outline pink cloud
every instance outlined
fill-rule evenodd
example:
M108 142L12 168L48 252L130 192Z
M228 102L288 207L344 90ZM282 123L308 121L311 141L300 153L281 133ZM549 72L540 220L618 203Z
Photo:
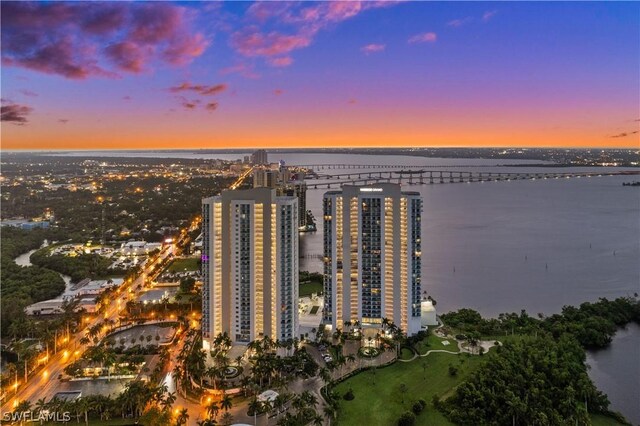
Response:
M248 8L245 18L250 22L263 24L268 21L273 20L280 24L287 24L292 28L288 33L271 31L267 32L255 26L248 25L247 29L232 34L230 44L237 52L246 57L266 57L289 55L290 52L307 47L312 43L318 32L329 27L351 18L368 9L387 7L400 3L396 1L329 1L308 3L302 2L265 2L256 2ZM288 66L294 59L288 59L267 59L267 63L276 66Z
M253 65L249 65L242 63L224 68L219 71L219 75L238 74L246 78L255 79L259 78L261 76L254 71Z
M209 85L196 84L192 84L187 82L183 82L182 84L169 88L169 91L176 93L188 91L192 91L204 96L212 95L216 95L225 91L229 87L225 84Z
M303 35L288 35L273 31L267 34L262 33L254 27L244 31L235 32L231 37L231 44L241 54L248 57L263 56L267 57L272 56L284 55L294 50L306 47L311 43L311 39Z
M283 94L285 92L281 89L275 89L273 93L277 96L279 96Z
M27 117L33 110L33 108L23 105L13 103L3 100L3 104L0 108L0 121L10 122L17 125L25 125L28 121Z
M483 14L482 19L485 22L489 21L491 18L497 14L497 10L493 10L491 11L487 11Z
M447 25L453 27L460 27L469 23L473 21L473 17L466 17L464 18L459 19L455 19L453 20L448 22Z
M33 97L37 97L38 95L38 94L32 91L27 89L22 89L24 90L20 90L20 93L26 96Z
M363 52L368 55L369 54L384 51L386 46L385 44L367 44L369 45L363 46L360 50Z
M432 32L425 32L427 33L418 34L413 36L408 39L408 43L412 44L419 43L432 43L436 41L437 37L436 33Z
M267 58L267 63L272 66L275 67L286 67L292 64L293 63L293 59L289 56L285 56L283 57Z
M210 102L205 105L205 109L209 111L215 111L218 107L218 103L216 102Z
M2 2L2 61L4 65L21 67L44 73L58 75L71 79L83 79L94 76L117 77L121 73L138 73L148 70L154 65L161 63L178 66L187 64L203 53L209 44L204 35L193 30L187 8L166 3L61 2L39 3L13 2Z
M106 56L117 66L119 70L134 73L139 73L143 71L145 63L147 62L148 58L153 52L151 48L142 46L130 41L124 41L108 46L105 50Z

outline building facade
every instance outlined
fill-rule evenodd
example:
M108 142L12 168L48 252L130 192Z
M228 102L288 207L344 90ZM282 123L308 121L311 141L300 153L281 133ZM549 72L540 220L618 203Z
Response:
M328 191L323 197L324 231L324 299L323 322L334 329L342 329L345 321L359 321L362 327L381 327L384 318L392 321L409 335L417 333L421 326L421 224L422 200L418 192L402 192L399 184L384 184L365 186L343 186L341 191Z
M234 343L246 344L263 336L269 336L274 339L285 340L298 336L298 310L297 306L299 277L298 266L298 206L296 197L279 197L274 190L267 188L255 188L247 190L222 191L222 195L204 199L202 203L203 223L202 267L203 287L202 331L204 348L208 350L212 339L221 332L227 332Z

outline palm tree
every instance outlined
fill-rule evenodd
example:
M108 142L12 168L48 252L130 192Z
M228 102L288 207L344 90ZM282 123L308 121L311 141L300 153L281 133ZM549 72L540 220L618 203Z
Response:
M316 426L322 426L323 424L323 417L321 416L316 413L316 414L313 419L313 424Z
M324 406L324 413L329 419L329 426L331 425L331 420L334 419L337 411L330 405L328 404Z
M207 413L209 416L215 419L220 409L216 403L215 401L213 402L212 402L206 407Z
M228 411L232 408L233 404L231 398L231 396L225 393L224 393L223 397L220 403L220 406L222 410Z
M248 408L249 412L253 412L254 418L254 425L258 424L257 423L257 414L261 407L261 403L254 397L250 403L249 402Z
M167 410L171 409L171 407L175 402L177 398L175 392L170 392L172 393L167 393L167 394L164 399L161 400L161 404L163 408L163 409Z
M181 426L187 423L189 416L188 411L186 408L182 408L184 409L181 409L176 420L177 426Z
M233 417L229 412L225 412L221 417L221 424L227 426L232 424L233 422Z
M38 399L35 405L36 409L37 407L39 418L40 416L40 424L44 423L43 422L43 416L42 416L39 414L43 412L42 411L46 410L47 404L45 398L42 398Z

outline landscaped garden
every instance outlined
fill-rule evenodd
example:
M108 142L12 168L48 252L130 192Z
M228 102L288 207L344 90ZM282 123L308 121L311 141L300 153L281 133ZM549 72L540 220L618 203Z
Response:
M395 425L404 412L412 410L412 406L419 398L425 400L427 404L423 412L416 416L416 425L447 425L451 424L443 415L433 407L432 399L435 394L441 397L449 395L453 388L477 368L482 361L482 357L466 355L455 355L443 353L433 353L428 356L404 363L398 362L388 367L368 370L346 380L335 387L335 391L341 396L352 389L355 398L351 401L341 400L338 418L340 425L359 425L364 424ZM457 370L454 376L450 375L449 368L452 364Z
M417 350L420 355L424 355L430 350L445 350L453 352L459 352L458 346L456 341L452 339L443 339L429 332L429 335L424 339L420 341L415 345L415 349ZM449 344L442 344L446 341Z
M176 273L188 271L199 271L200 267L199 262L199 257L186 257L184 258L177 258L168 266L168 271L172 273Z

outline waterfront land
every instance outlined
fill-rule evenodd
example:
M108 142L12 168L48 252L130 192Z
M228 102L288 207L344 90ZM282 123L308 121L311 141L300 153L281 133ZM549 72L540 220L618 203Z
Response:
M584 424L590 421L594 424L625 424L624 416L610 411L608 398L595 388L587 374L584 348L607 347L618 328L630 322L640 323L640 302L635 298L620 298L613 301L602 299L594 303L585 303L577 307L566 306L561 313L547 317L532 318L525 313L500 315L497 319L485 319L469 308L441 315L445 325L425 339L415 342L409 341L402 347L400 361L386 368L368 370L340 383L333 388L339 404L338 423L347 425L364 423L386 425L396 424L405 412L415 413L415 424L422 425L495 423L502 424L513 422L520 424L524 418L554 424ZM426 403L424 409L414 411L414 404L422 399ZM354 399L343 398L350 390ZM493 341L493 347L484 345Z

